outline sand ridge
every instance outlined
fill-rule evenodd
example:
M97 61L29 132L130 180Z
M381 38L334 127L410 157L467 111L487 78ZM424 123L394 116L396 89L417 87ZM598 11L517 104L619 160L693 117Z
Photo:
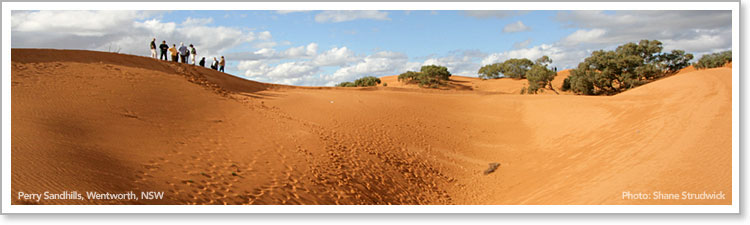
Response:
M527 81L507 79L489 80L455 76L453 90L417 89L382 77L389 86L364 88L297 87L249 81L205 68L120 54L70 50L13 49L11 54L12 108L11 188L13 192L95 191L100 192L165 191L165 199L132 201L54 200L39 202L13 200L13 204L731 204L731 67L683 72L614 96L534 95L514 95ZM721 191L728 194L726 200L625 200L620 197L624 191L639 192ZM493 161L501 164L492 174L482 174ZM552 86L558 87L566 71L561 71Z

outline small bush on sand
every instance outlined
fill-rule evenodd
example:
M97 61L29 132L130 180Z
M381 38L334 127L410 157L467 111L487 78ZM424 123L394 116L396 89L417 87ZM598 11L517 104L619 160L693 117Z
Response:
M372 76L368 76L356 80L353 82L343 82L336 85L338 87L361 87L376 86L376 85L381 83L381 81L379 78Z
M699 59L697 63L694 65L696 69L701 69L721 67L727 63L732 62L732 54L731 50L727 51L710 54L704 55Z
M362 78L361 78L354 81L355 86L360 87L376 86L377 85L381 83L381 81L379 78L372 76L367 76Z
M563 82L562 88L561 86L562 91L567 91L571 89L571 86L569 78L565 78Z
M337 87L356 87L354 83L352 82L341 82L341 83L334 85Z
M450 79L451 74L448 70L447 67L434 65L427 65L421 67L420 72L408 71L399 75L398 78L399 81L407 83L417 83L420 87L424 87L437 88L441 85L446 81Z

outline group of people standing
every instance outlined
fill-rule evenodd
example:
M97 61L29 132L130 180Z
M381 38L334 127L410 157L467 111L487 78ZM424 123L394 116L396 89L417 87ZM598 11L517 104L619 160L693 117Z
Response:
M180 62L185 63L187 62L190 57L192 65L195 65L197 56L197 52L194 45L190 44L188 49L181 41L179 49L174 43L171 48L166 42L165 39L159 47L161 55L159 57L160 60L169 60L167 53L169 52L172 62L178 62L178 57ZM220 56L221 60L220 61L214 56L214 61L211 65L211 69L217 70L223 72L224 72L225 62L224 56ZM153 38L151 44L150 42L151 57L157 59L157 53L156 38ZM205 67L205 57L202 57L199 63L200 67Z

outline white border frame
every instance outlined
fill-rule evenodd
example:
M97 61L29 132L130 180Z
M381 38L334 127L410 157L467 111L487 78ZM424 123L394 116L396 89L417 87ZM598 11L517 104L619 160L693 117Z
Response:
M309 2L255 2L205 3L196 2L175 4L174 2L149 2L149 8L166 8L175 10L315 10L510 10L732 10L732 46L733 56L732 75L732 205L405 205L397 206L375 205L319 205L307 206L287 205L231 206L218 205L197 206L179 205L11 205L10 173L11 167L11 119L10 52L11 10L143 10L144 2L122 3L101 3L79 2L74 3L52 2L2 2L2 193L2 203L1 210L3 214L12 213L739 213L740 190L739 185L739 70L739 14L740 2L610 2L606 3L600 2L441 2L437 3L413 2L325 2L321 3Z

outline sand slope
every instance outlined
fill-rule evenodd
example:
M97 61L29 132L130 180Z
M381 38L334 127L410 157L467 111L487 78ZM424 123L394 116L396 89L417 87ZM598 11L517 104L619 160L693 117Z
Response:
M88 191L108 192L141 191L166 191L164 200L114 201L48 200L40 204L731 204L731 67L681 73L615 96L529 95L503 94L521 80L476 81L469 78L454 76L456 83L470 88L459 90L427 90L411 88L383 78L389 87L355 88L305 88L252 82L203 68L133 56L88 51L12 49L12 152L11 191L37 192ZM725 192L726 200L622 200L622 192ZM492 161L502 164L495 172L485 176L483 172ZM13 204L38 204L14 199Z

